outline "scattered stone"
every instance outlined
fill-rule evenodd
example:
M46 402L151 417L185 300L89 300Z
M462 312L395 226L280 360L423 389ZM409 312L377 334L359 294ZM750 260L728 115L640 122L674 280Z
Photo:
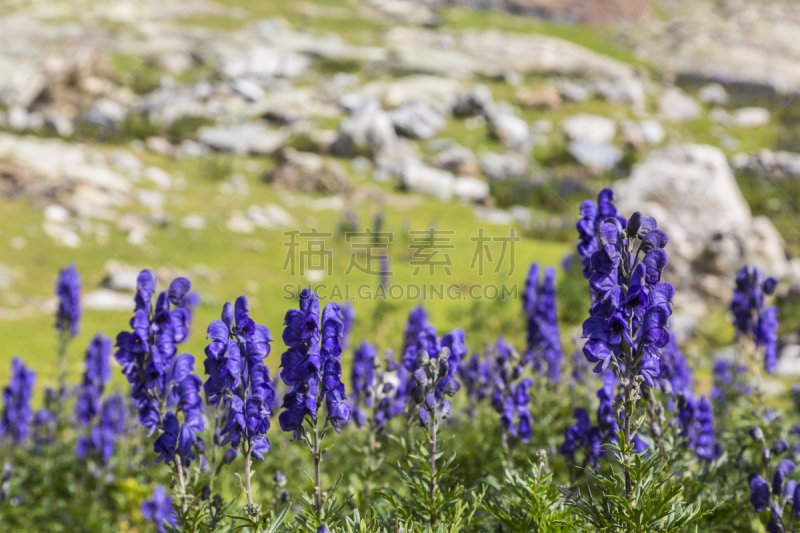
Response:
M618 164L622 157L622 152L614 146L607 143L596 142L589 140L576 140L569 143L568 148L568 152L582 165L598 170L604 171L613 169Z
M190 214L182 217L181 222L181 226L186 229L199 230L203 230L206 226L206 219L203 215L199 214Z
M683 122L693 120L697 118L701 115L702 111L701 107L688 95L681 90L675 87L670 87L663 92L658 101L658 113L666 120L677 122Z
M644 85L639 77L629 76L615 78L598 80L595 85L596 93L606 100L612 102L619 102L632 104L636 108L643 109L645 101L645 94Z
M170 142L165 138L152 136L145 139L145 146L151 151L162 155L169 156L174 155L174 148Z
M455 179L450 172L443 170L429 167L418 161L414 160L410 160L405 164L402 174L402 182L405 189L409 191L435 197L443 201L449 201L454 193L455 183Z
M800 345L796 344L788 344L780 350L780 355L778 360L778 364L775 370L775 375L779 377L790 378L795 378L800 377Z
M524 92L518 95L517 100L521 106L534 109L545 110L550 110L557 109L562 103L562 97L560 92L556 87L548 86L537 90Z
M764 149L749 156L743 153L736 154L733 158L731 162L735 170L740 171L747 171L760 173L764 173L771 178L783 178L800 176L800 154L783 151L773 151L768 149Z
M245 213L239 210L233 210L225 226L230 232L245 234L253 233L255 230L255 225Z
M236 78L233 83L233 90L250 102L258 102L264 97L265 93L261 86L253 80L245 78Z
M456 178L454 186L454 193L457 198L465 201L476 202L480 202L489 197L490 191L489 185L484 181L474 177L466 176Z
M654 119L645 119L640 122L640 126L643 138L646 143L652 145L660 144L665 139L665 132L663 127L659 121Z
M586 87L570 81L564 81L559 84L560 95L563 99L570 102L583 103L587 101L591 98L592 94Z
M750 128L764 126L770 121L770 113L767 109L759 107L746 107L735 110L733 113L733 123L737 126Z
M533 144L533 139L527 122L523 119L512 114L494 110L488 116L488 124L493 137L497 138L510 150L522 152L528 152Z
M609 143L613 140L616 133L616 125L613 120L599 115L577 114L564 119L561 124L561 129L568 140L579 141L590 141L596 143Z
M397 133L413 139L427 139L431 138L445 126L445 118L437 111L431 107L423 104L412 103L404 105L393 110L389 114L391 120Z
M487 207L476 207L473 212L476 218L493 224L507 226L512 226L515 220L513 215L506 211L499 209Z
M214 126L202 128L198 133L199 142L214 150L222 152L231 152L240 154L273 155L282 147L287 138L286 133L280 131L270 130L261 125L253 123L241 123L243 124Z
M350 191L352 187L347 178L344 170L337 162L328 160L317 154L306 152L301 152L288 148L280 152L275 169L265 175L264 180L277 188L312 193L324 193L333 194Z
M391 119L388 114L378 108L370 106L341 122L337 140L331 145L330 149L333 154L348 157L354 157L358 155L368 155L374 160L384 158L395 159L401 150L400 144Z
M729 102L729 97L727 92L723 86L717 83L710 83L699 89L697 95L700 100L705 103L715 105L725 105Z
M133 307L133 303L130 294L121 293L110 289L102 288L84 294L82 298L82 304L85 309L101 311L131 311Z
M458 175L477 175L479 172L476 155L468 148L456 143L448 143L448 145L431 158L430 163L434 167L446 170Z
M459 117L483 116L489 111L493 104L493 97L489 88L483 85L474 86L470 91L458 95L452 107L452 112L454 116Z
M528 159L520 153L510 152L504 154L488 152L481 155L479 159L479 165L482 172L490 181L504 180L508 178L524 176L528 171L530 164Z

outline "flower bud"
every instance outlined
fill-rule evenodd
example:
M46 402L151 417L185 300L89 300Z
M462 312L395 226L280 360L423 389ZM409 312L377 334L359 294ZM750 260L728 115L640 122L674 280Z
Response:
M281 470L276 470L274 474L273 479L274 483L279 487L285 487L287 482L287 480L286 476L282 474Z
M280 499L281 503L286 503L290 500L290 495L288 490L283 490L283 491L280 496Z
M763 433L760 427L754 426L749 431L750 436L755 443L763 443L764 439Z
M421 366L427 365L430 359L428 352L424 350L421 350L417 352L417 363Z
M444 390L444 394L448 396L452 397L459 391L461 387L461 383L457 380L453 379L446 384Z
M416 404L421 404L425 399L425 395L424 390L419 387L414 386L411 390L411 396L413 400Z
M425 429L428 429L430 422L430 413L425 409L420 409L418 413L418 417L420 425Z
M436 400L433 394L428 394L425 398L425 408L429 411L433 412L435 410L436 404Z
M418 368L414 373L414 378L415 384L419 387L423 389L427 386L428 380L427 371L423 368Z
M447 375L449 368L449 363L448 359L444 358L440 358L439 361L439 369L438 374L439 376L443 376Z
M194 445L197 452L201 455L205 455L206 451L206 447L205 440L199 437L198 436L195 440Z
M203 485L202 490L201 488L200 499L202 501L206 501L210 498L211 494L211 489L209 485Z
M787 441L780 439L782 440L778 440L772 445L771 450L774 455L780 455L784 453L789 450L789 445Z
M444 400L441 404L439 408L439 415L441 419L447 419L450 415L452 408L452 403L448 400Z
M235 460L238 455L238 451L233 448L228 448L224 453L222 459L222 463L226 465L231 464Z

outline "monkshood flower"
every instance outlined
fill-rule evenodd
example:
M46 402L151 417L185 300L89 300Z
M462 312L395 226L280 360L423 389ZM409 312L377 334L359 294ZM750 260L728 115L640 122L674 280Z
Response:
M58 299L58 307L56 313L56 320L55 325L56 329L66 335L73 337L77 336L82 312L81 305L81 278L73 262L68 267L61 270L55 288L55 294Z
M687 395L691 394L693 382L693 374L684 356L673 337L671 337L668 343L661 353L661 370L658 380L658 386L667 393L675 397L679 394ZM674 410L674 401L671 400L668 407Z
M681 430L680 437L687 439L687 448L694 449L698 458L711 463L721 455L721 449L716 440L716 435L714 425L713 408L707 398L702 396L698 402L690 391L680 395L678 403L679 407L678 419Z
M520 378L524 371L519 354L500 336L495 343L493 367L491 372L493 377L492 406L500 416L501 442L506 453L506 460L509 468L513 468L513 446L509 438L513 437L526 443L532 434L532 421L529 405L529 391L533 384L532 378Z
M423 306L419 306L410 312L408 320L404 332L404 342L402 354L404 354L409 347L416 346L420 334L424 326L428 325L428 316ZM414 351L414 356L417 354Z
M603 373L603 385L598 391L597 395L599 402L597 413L597 425L591 426L589 416L586 410L581 408L575 409L574 416L576 423L568 427L565 434L565 439L559 452L571 461L575 461L575 451L584 450L584 465L588 463L594 467L599 467L599 460L606 455L602 445L616 442L616 433L618 429L613 410L614 392L617 381L616 375L610 370Z
M459 379L464 385L467 397L473 405L485 401L491 394L494 383L492 371L491 351L489 354L482 355L475 352L466 363L459 367Z
M747 367L739 364L735 364L723 359L718 359L714 361L713 372L713 380L714 386L711 393L711 399L716 403L723 406L739 396L750 394L750 389L745 379L747 372Z
M765 279L764 274L754 266L746 265L739 270L736 279L736 286L730 307L733 317L733 322L738 338L744 337L752 340L758 349L763 348L764 367L767 373L772 373L777 363L777 329L778 325L777 310L774 306L765 307L765 297L773 294L777 285L777 279L770 277Z
M170 498L163 486L157 485L153 491L151 498L143 502L140 510L144 519L154 523L158 529L159 533L166 533L167 529L165 523L175 529L177 517L172 507L172 503Z
M343 349L348 349L350 342L350 338L356 315L355 311L351 303L349 301L344 303L341 307L343 326L343 337L340 343Z
M222 445L230 443L231 448L238 450L245 457L245 474L248 511L258 514L259 507L254 505L250 481L251 458L264 461L263 453L270 451L270 445L265 433L270 427L270 405L276 397L269 370L263 362L270 352L271 333L267 327L257 324L251 319L247 297L240 296L233 306L228 302L224 304L220 320L214 320L208 327L207 338L211 341L205 350L205 372L209 377L203 385L209 403L227 408L227 423L220 433L224 438Z
M35 372L26 368L22 361L15 357L12 361L10 384L3 389L3 409L0 418L0 437L5 437L10 439L16 444L23 442L28 436L33 415L31 400L36 379Z
M78 438L75 451L79 457L85 458L91 455L96 455L106 465L115 452L116 438L125 431L127 416L127 408L122 397L117 394L105 398L100 409L100 415L98 423L92 428L88 436L84 435Z
M319 465L322 460L320 444L326 433L329 425L339 432L339 425L344 424L349 420L351 412L341 379L342 375L340 338L344 334L340 306L332 301L326 305L320 318L318 297L310 289L304 289L299 296L299 309L291 309L286 313L282 338L287 348L281 359L281 377L290 390L284 397L283 410L278 418L283 431L292 432L292 440L301 439L307 446L315 461L314 507L313 512L319 524L324 499L320 488ZM324 400L328 416L320 428L318 413Z
M354 350L351 374L351 390L350 394L352 410L357 427L362 427L366 422L367 417L365 411L359 406L362 402L367 409L373 407L373 396L371 392L375 378L375 370L377 354L377 350L375 346L363 339L361 345Z
M579 236L579 242L577 249L583 268L584 275L588 280L590 273L591 256L600 248L598 238L598 232L601 225L608 218L617 217L617 212L613 203L615 195L613 189L607 188L599 192L597 204L590 200L585 200L580 207L581 217L577 224L577 228Z
M153 302L157 279L151 270L144 270L138 275L134 315L130 322L132 330L119 333L116 340L115 360L121 365L130 386L132 400L139 414L139 422L153 433L159 427L171 395L175 394L172 380L178 344L184 341L188 335L190 312L181 306L191 284L186 278L176 278L172 283L169 290L159 294L154 307ZM176 401L173 395L171 402Z
M547 267L544 272L544 278L540 285L539 279L540 267L535 263L531 265L523 294L523 307L527 315L527 350L523 358L525 364L530 362L537 373L541 375L546 374L550 382L557 382L561 376L561 365L564 358L560 340L557 312L555 277L555 268Z
M75 415L79 424L85 427L90 425L99 411L101 397L107 384L111 377L110 359L111 353L111 340L97 333L90 343L86 351L85 366L82 382L77 391L75 407Z

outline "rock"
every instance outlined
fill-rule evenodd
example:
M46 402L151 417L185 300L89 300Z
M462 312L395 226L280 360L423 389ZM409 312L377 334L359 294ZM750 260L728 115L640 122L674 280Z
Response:
M729 97L727 92L723 86L717 83L710 83L699 89L697 95L702 102L715 105L725 105L728 103Z
M735 110L733 113L733 122L736 126L743 127L758 127L766 125L770 119L770 113L767 109L759 107L745 107Z
M709 113L710 118L714 121L720 124L725 125L729 125L733 123L733 116L724 109L719 107L714 107Z
M66 223L71 219L70 212L64 207L57 204L50 204L44 210L44 217L46 221L61 224Z
M414 160L410 160L405 165L402 172L402 182L405 189L409 191L435 197L443 201L449 201L454 193L455 183L455 179L450 172L443 170L429 167L418 161Z
M247 234L255 232L255 225L241 210L234 210L226 222L226 229L235 233Z
M206 227L206 219L203 215L199 214L191 214L185 216L181 218L181 227L186 229L201 230Z
M456 143L451 143L431 158L430 163L434 167L450 171L451 173L461 175L477 175L479 171L477 163L477 159L473 152L468 148Z
M660 144L665 139L665 132L660 122L654 119L641 120L640 126L642 135L644 140L647 144L654 145Z
M190 69L194 66L194 61L190 55L181 51L171 51L160 55L158 61L158 66L162 69L173 74L178 74L186 71Z
M500 180L515 177L522 177L528 172L529 166L529 160L520 153L510 152L504 154L488 152L481 155L479 159L482 173L491 181Z
M289 227L296 223L293 218L289 213L279 206L275 204L268 204L262 207L257 205L253 205L248 208L246 213L248 218L258 227L266 229L273 229L281 227Z
M632 104L636 108L643 109L645 101L645 94L644 85L639 77L629 76L615 78L598 80L595 85L595 89L598 95L611 102L619 102Z
M252 80L245 78L236 78L233 82L233 90L250 102L258 102L264 97L265 93L261 86Z
M508 212L500 209L485 207L476 207L473 211L475 218L497 225L510 226L514 224L514 216Z
M167 156L172 156L174 152L174 148L170 142L165 138L152 136L145 139L145 145L150 151Z
M317 154L306 152L301 152L288 148L280 152L275 169L265 175L265 181L280 189L292 190L309 193L324 193L333 194L350 191L352 187L346 176L344 169L336 162L328 160Z
M198 138L201 143L216 151L225 152L231 152L240 154L273 155L281 148L286 139L286 133L279 131L270 130L263 126L252 123L244 123L232 125L221 125L202 128L198 133Z
M464 201L479 202L484 200L489 197L490 191L489 185L485 182L475 177L462 176L455 179L454 192L456 197Z
M83 295L82 302L85 309L101 311L132 311L134 304L130 294L121 293L113 290L104 288L91 291Z
M514 151L525 152L529 151L533 143L533 139L531 135L530 128L525 120L512 114L500 111L492 110L487 118L489 127L492 135L498 139L508 148Z
M587 101L591 98L592 94L587 88L579 84L569 81L562 81L559 85L560 94L564 100L579 103L583 103Z
M489 88L483 85L474 86L470 91L458 95L452 107L452 114L457 117L464 117L481 116L486 115L493 104L493 97Z
M115 260L109 260L104 264L105 277L101 284L105 288L113 291L134 293L137 289L137 280L142 268ZM128 301L130 307L132 303L130 295Z
M423 104L412 103L404 105L393 110L389 114L390 118L397 133L410 138L419 139L428 139L432 137L445 126L445 119L440 113L431 107Z
M517 99L520 105L527 108L549 110L557 109L562 104L562 99L560 91L556 87L548 86L532 91L524 92L518 95Z
M354 157L358 155L368 155L374 160L385 158L394 159L400 150L399 142L391 119L388 114L379 109L366 108L341 122L337 140L330 147L331 152L337 155L348 157Z
M778 364L775 370L775 375L779 377L790 378L795 378L800 377L800 345L796 344L788 344L781 349Z
M81 238L71 226L53 222L44 222L43 227L44 233L55 241L60 246L72 248L77 248L81 243Z
M698 104L688 95L676 87L672 87L665 90L660 97L658 101L658 113L666 120L677 122L681 122L693 120L701 116L702 110Z
M568 152L582 165L603 171L610 170L615 167L622 157L622 152L614 146L607 143L603 143L587 140L579 140L575 141L571 141L568 146Z
M743 264L753 264L771 275L782 277L788 273L788 265L780 236L767 218L760 217L754 220L722 152L713 146L690 144L673 144L651 154L634 168L630 177L615 184L619 212L628 216L635 210L654 217L669 236L667 280L673 283L679 291L695 291L710 299L727 302L732 292L734 275Z
M561 129L568 140L579 141L590 141L596 143L610 143L613 139L616 133L616 125L613 120L602 116L585 114L578 114L565 118L561 124Z
M736 154L731 161L733 167L738 171L746 171L758 173L764 173L771 178L784 179L788 177L795 177L800 176L800 154L783 151L773 151L768 149L764 149L749 156L743 153Z

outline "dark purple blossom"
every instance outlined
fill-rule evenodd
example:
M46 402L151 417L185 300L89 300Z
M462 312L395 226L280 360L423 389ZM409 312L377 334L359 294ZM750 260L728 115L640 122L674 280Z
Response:
M158 529L159 533L167 533L165 523L176 528L176 516L175 512L172 508L171 500L165 489L159 484L153 491L151 499L143 501L141 508L141 513L144 519L154 523Z
M355 311L351 303L349 301L344 303L341 307L343 326L343 336L341 342L342 349L347 349L350 344L350 338L356 315Z
M777 309L773 306L765 307L765 297L774 293L777 283L775 278L765 278L764 274L754 266L746 265L739 270L736 279L736 288L730 306L737 337L744 337L752 339L758 347L764 349L764 363L766 372L772 373L777 363L777 330L778 324Z
M58 299L58 307L56 313L56 329L65 334L73 337L77 336L82 312L81 305L81 278L73 262L68 267L61 270L55 288L55 294Z
M77 439L76 448L76 454L80 457L84 458L91 454L97 454L103 463L107 463L113 455L115 450L117 437L124 432L127 418L127 410L123 398L119 395L112 395L104 399L100 411L100 420L90 431L88 435L82 435Z
M527 350L522 363L531 363L535 371L539 374L546 374L550 382L557 382L561 376L561 365L563 361L563 353L560 340L557 311L555 277L555 269L551 267L545 268L543 281L539 284L539 275L540 269L537 263L531 265L523 294L523 307L527 315Z
M100 399L111 376L110 360L111 350L111 340L98 334L92 340L87 348L85 360L85 369L82 382L77 391L75 407L76 420L83 426L89 426L99 411L100 405Z
M373 407L372 389L375 378L375 364L377 356L377 350L375 346L363 339L360 346L354 350L351 374L351 391L350 396L352 401L351 405L357 427L362 427L366 420L366 415L360 406L362 402L365 407L369 408Z
M575 452L586 447L589 442L589 436L591 429L591 422L588 414L586 410L582 408L576 408L574 411L575 424L567 428L564 442L560 448L560 453L571 461L575 461Z
M35 372L26 368L20 358L12 359L10 383L3 390L3 409L0 418L0 437L7 437L17 444L23 442L28 436L33 415L31 400L36 379Z

